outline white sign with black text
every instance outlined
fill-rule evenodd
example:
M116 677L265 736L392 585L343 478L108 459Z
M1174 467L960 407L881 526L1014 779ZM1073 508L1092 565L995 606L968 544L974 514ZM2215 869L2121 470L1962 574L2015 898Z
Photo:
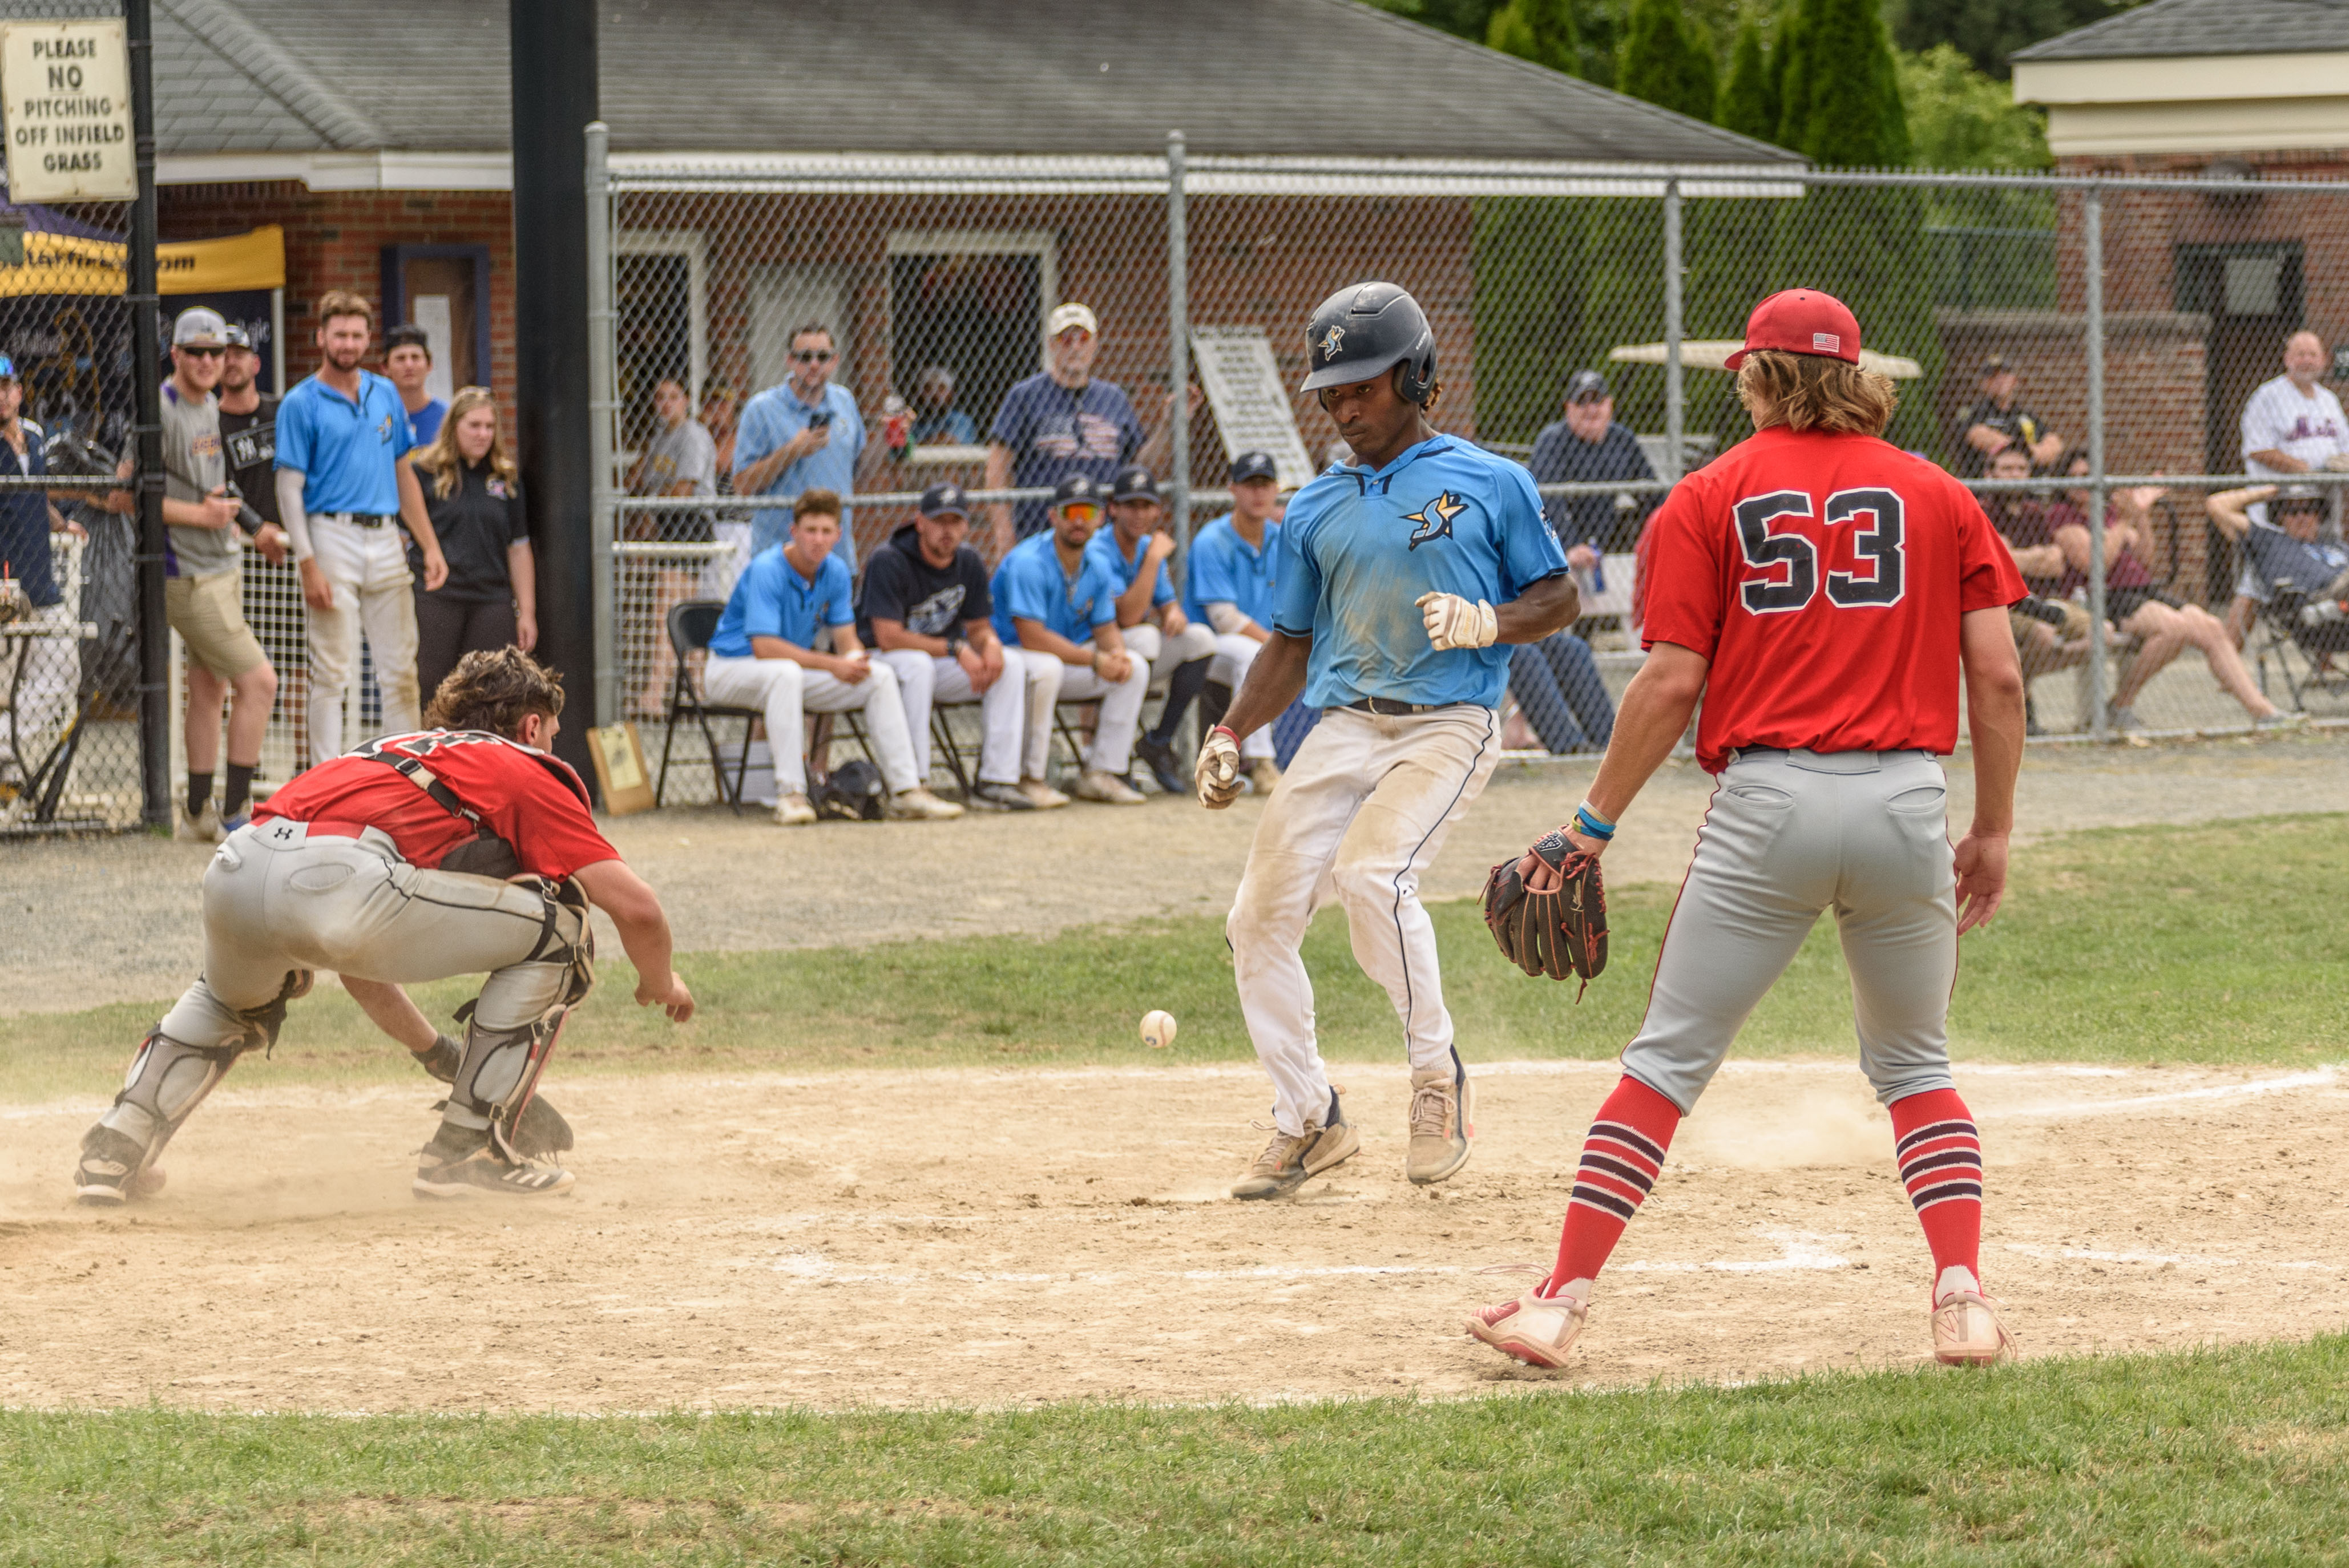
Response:
M16 203L79 200L132 201L138 191L125 28L120 18L52 22L12 22L0 26L0 123L5 125L8 197Z
M1309 456L1298 428L1293 407L1266 334L1260 327L1201 326L1191 328L1190 335L1198 379L1214 411L1229 459L1249 450L1265 450L1274 458L1282 491L1297 490L1317 474L1319 467Z

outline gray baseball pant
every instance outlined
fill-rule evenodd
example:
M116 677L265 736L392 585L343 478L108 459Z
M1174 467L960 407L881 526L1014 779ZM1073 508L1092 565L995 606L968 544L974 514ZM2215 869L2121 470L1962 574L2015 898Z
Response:
M1721 1063L1746 1017L1791 962L1823 910L1834 910L1852 983L1861 1065L1882 1104L1952 1085L1947 1049L1946 1015L1957 967L1955 872L1947 828L1947 783L1938 757L1924 751L1817 753L1747 750L1723 770L1661 951L1646 1018L1622 1057L1624 1070L1689 1113Z

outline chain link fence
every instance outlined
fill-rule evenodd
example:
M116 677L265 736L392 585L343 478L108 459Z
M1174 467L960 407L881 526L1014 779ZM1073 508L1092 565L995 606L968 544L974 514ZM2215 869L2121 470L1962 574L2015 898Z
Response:
M130 208L119 202L17 203L0 187L0 353L9 359L15 381L0 380L0 836L136 826L142 810L136 519L106 508L118 455L130 452L134 405L132 312L124 292ZM119 17L121 8L83 0L6 0L0 22ZM44 485L42 474L100 481L85 490Z
M2349 337L2349 185L2176 180L1330 162L1183 158L1177 140L1166 160L772 157L716 163L590 157L608 278L610 660L616 716L664 723L677 672L665 619L676 603L722 596L749 552L781 537L788 497L814 484L854 493L850 533L860 563L907 522L925 486L956 481L978 500L972 538L988 558L1040 521L1042 488L1073 467L1100 475L1138 458L1164 480L1179 538L1229 510L1228 461L1242 449L1270 449L1288 490L1341 453L1318 407L1299 394L1311 306L1348 282L1385 277L1413 290L1434 322L1442 374L1439 427L1527 463L1576 561L1586 608L1572 647L1524 651L1513 669L1510 744L1527 752L1599 748L1639 654L1635 549L1643 521L1672 483L1751 431L1721 363L1759 297L1803 283L1843 296L1902 398L1888 438L1966 479L2022 560L2040 602L2014 621L2031 681L2033 732L2048 738L2240 731L2274 712L2349 720L2333 630L2302 624L2340 566L2341 474L2323 459L2349 447L2323 385L2349 368L2325 350L2301 388L2283 377L2295 333ZM775 401L835 406L828 445L742 497L730 481L778 443ZM1053 371L1046 318L1064 300L1084 303L1100 323L1088 391ZM2311 458L2311 472L2282 476L2247 456L2245 409L2262 397L2302 419L2278 438ZM713 438L714 484L678 480L671 464L691 418ZM710 772L681 729L669 799L708 798ZM2270 520L2236 490L2279 480L2311 495ZM834 358L792 362L793 333L812 325Z

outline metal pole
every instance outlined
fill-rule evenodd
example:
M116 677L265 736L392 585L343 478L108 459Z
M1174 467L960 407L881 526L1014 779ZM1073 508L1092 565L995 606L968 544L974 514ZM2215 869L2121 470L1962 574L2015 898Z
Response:
M2083 232L2085 278L2085 350L2086 364L2086 414L2092 515L2088 534L2090 544L2089 593L2092 651L2089 667L2090 733L2096 741L2108 738L2106 614L2106 569L2104 528L2107 495L2105 415L2106 359L2104 335L2102 191L2092 184L2084 191Z
M1171 449L1170 501L1176 544L1174 570L1178 584L1185 573L1192 522L1190 505L1191 465L1188 391L1189 374L1185 135L1178 129L1167 133L1168 193L1167 197L1169 376L1169 406Z
M125 0L124 11L133 112L138 191L131 216L126 292L131 313L138 531L135 560L139 631L140 738L143 820L159 828L169 823L171 811L169 632L165 610L165 531L162 514L164 482L160 427L160 325L156 249L158 227L153 119L151 13L150 0Z
M592 467L592 525L590 537L595 722L601 727L616 723L619 704L616 650L614 553L617 528L613 453L616 411L607 124L598 119L585 127L585 163L590 457Z
M1682 201L1679 179L1665 181L1663 199L1663 245L1666 426L1666 460L1662 479L1672 483L1682 477L1683 456L1684 397L1682 356Z

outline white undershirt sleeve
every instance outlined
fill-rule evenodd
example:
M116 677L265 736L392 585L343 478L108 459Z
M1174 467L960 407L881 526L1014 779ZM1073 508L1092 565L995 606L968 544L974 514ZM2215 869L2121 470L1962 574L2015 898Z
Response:
M282 525L289 536L294 558L297 562L310 558L313 552L304 505L305 475L297 470L280 469L275 470L274 480Z
M1240 613L1232 601L1211 601L1202 605L1215 632L1219 634L1237 634L1252 623L1250 618Z

